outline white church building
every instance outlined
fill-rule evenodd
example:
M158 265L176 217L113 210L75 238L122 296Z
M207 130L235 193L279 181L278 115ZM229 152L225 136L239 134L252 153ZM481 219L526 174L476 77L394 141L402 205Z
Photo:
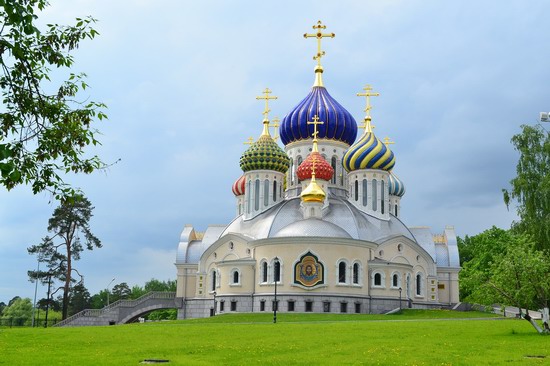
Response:
M240 166L244 174L235 181L232 190L236 198L236 217L228 225L211 225L203 232L198 232L190 225L185 225L181 235L176 258L177 276L177 298L182 299L177 318L193 318L231 312L271 312L276 307L279 312L381 313L398 308L442 308L459 302L458 275L460 269L456 235L453 227L447 226L442 232L434 233L427 227L407 227L400 219L401 201L405 193L405 185L394 172L396 157L389 147L389 140L381 141L372 130L370 97L378 95L368 85L360 95L366 98L366 115L359 127L351 114L331 96L323 83L321 39L335 35L322 33L325 27L319 22L313 27L316 33L303 35L318 39L314 83L310 92L281 120L276 140L271 136L268 103L273 98L267 88L264 92L265 106L262 134L241 156ZM285 148L278 146L279 137Z

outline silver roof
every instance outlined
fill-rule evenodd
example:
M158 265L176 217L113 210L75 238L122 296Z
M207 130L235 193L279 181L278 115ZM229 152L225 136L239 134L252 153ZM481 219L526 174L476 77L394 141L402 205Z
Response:
M176 263L199 263L200 257L208 247L214 243L220 236L225 227L224 225L213 225L209 226L200 240L196 239L195 232L192 226L186 225L180 236L180 241L178 247L176 258Z
M413 234L417 242L423 249L427 251L435 261L437 257L436 254L436 250L432 234L429 227L411 227L410 230Z
M346 238L351 238L351 236L342 228L330 222L315 218L309 218L309 219L297 221L285 227L276 233L273 237L291 237L306 236L323 237Z

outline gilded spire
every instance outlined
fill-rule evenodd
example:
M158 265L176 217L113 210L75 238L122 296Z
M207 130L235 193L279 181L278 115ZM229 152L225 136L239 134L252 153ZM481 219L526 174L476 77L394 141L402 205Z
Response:
M362 126L360 127L365 129L365 132L374 132L372 131L374 127L371 123L372 119L370 115L370 111L372 107L370 103L370 97L374 96L378 96L381 94L377 93L373 93L372 90L373 90L371 86L367 84L363 89L366 92L362 93L357 93L357 96L364 96L366 99L366 106L364 110L366 114L364 118L364 122Z
M270 136L269 129L269 123L268 114L270 111L269 106L268 104L269 100L274 100L278 99L278 97L268 95L272 93L270 89L266 88L263 92L264 96L257 96L256 99L257 100L265 99L265 107L263 112L262 113L264 116L263 122L264 126L262 134L262 136L265 135Z
M317 38L317 54L312 58L318 62L315 68L315 74L316 74L314 86L323 86L322 76L323 68L321 64L321 58L325 55L325 51L321 50L321 43L322 39L327 37L334 38L336 34L332 33L322 33L322 30L327 28L320 20L312 27L316 32L312 34L305 33L304 38Z
M280 125L280 123L279 125L280 120L278 117L274 117L272 121L273 123L268 126L274 128L274 135L273 140L276 141L279 137L278 133L278 129Z

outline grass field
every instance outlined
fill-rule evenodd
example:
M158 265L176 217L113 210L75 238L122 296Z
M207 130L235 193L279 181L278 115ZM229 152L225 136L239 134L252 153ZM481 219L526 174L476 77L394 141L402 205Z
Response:
M472 312L468 313L441 311L408 311L397 315L368 315L278 314L278 324L272 324L272 314L228 314L205 319L98 327L60 328L16 328L0 330L0 365L136 365L145 359L168 359L171 365L279 364L284 365L318 364L325 365L355 364L376 365L535 365L550 364L550 337L541 336L524 320L488 318L489 314Z

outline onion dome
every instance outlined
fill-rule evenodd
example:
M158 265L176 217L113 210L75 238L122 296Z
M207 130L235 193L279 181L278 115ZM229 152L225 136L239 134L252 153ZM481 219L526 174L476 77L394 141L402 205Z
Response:
M317 184L315 178L314 174L311 181L305 189L301 192L301 198L303 202L324 202L326 195L322 188Z
M351 146L345 154L343 160L343 165L347 172L362 169L379 169L389 171L395 166L395 157L393 152L381 141L373 134L369 116L365 120L366 124L365 128L365 132L357 142Z
M232 191L235 196L239 196L244 195L245 191L245 177L243 174L241 177L236 180L232 187Z
M286 173L290 165L290 159L277 143L273 139L270 135L268 129L269 123L268 119L264 119L264 131L257 141L252 144L243 154L240 159L240 167L245 172L255 170L268 170L277 171L281 173Z
M405 187L402 181L392 172L390 172L389 177L389 194L392 195L401 197L404 195L405 191Z
M284 117L279 129L279 134L284 145L300 140L309 139L312 135L313 131L313 127L306 122L313 120L314 116L318 116L319 120L325 123L319 127L319 133L318 138L323 139L329 139L343 142L350 145L355 141L357 134L357 123L350 113L335 100L330 95L324 86L313 86L311 92L292 110Z
M308 155L308 156L300 165L297 169L296 174L300 180L312 179L313 164L315 161L315 173L317 178L327 181L330 181L334 173L334 169L332 167L323 157L318 151L314 151Z

